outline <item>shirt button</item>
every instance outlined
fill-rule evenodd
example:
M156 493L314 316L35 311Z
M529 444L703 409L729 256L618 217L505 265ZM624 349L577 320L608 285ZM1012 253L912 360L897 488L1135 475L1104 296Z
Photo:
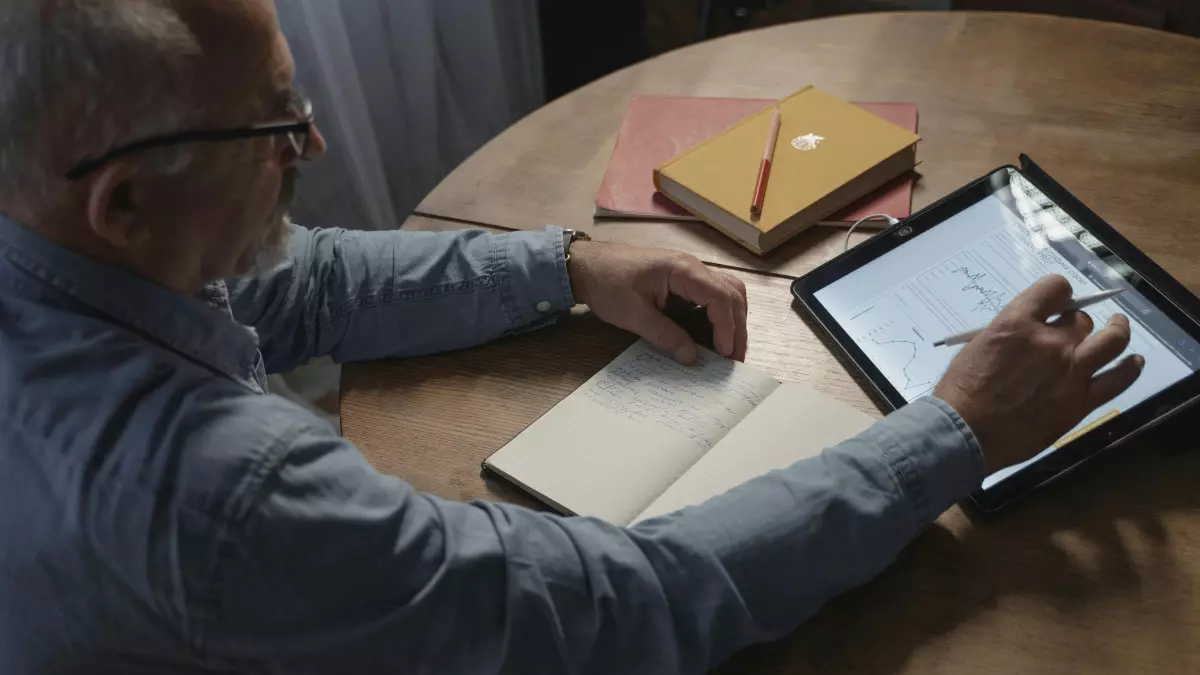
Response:
M552 308L552 304L548 301L543 300L537 304L536 308L539 312L544 313L550 312Z

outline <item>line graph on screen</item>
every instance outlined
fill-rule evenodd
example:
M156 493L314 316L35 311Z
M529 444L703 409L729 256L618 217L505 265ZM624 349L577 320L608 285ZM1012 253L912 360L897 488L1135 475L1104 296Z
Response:
M914 292L930 305L930 309L961 329L968 329L987 323L1017 294L1025 287L1032 283L1034 279L1025 279L1023 274L1013 275L1013 270L1006 270L1007 274L1002 277L995 264L987 265L975 251L965 251L946 260L914 278L909 284ZM1007 278L1017 276L1016 285Z
M909 314L907 304L897 295L893 294L882 298L860 312L846 324L852 338L905 398L910 400L929 392L946 367L945 359L932 348L928 332Z
M1049 267L1045 260L1023 246L1018 236L1006 229L957 252L916 274L901 280L885 293L858 307L844 325L851 337L896 390L909 401L930 392L960 348L933 347L933 342L951 334L985 326L1017 295L1045 274L1072 271L1061 266ZM1093 292L1094 288L1075 288L1077 293ZM1096 307L1096 315L1103 313L1107 307Z

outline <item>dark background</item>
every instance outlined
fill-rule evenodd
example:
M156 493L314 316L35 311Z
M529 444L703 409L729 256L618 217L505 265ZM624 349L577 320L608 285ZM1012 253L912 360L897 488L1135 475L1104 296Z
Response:
M599 77L642 59L707 38L786 22L847 13L904 9L905 0L709 0L578 0L540 0L540 13L548 99L553 99ZM1121 22L1200 37L1200 0L949 0L941 4L957 9L1036 12ZM709 6L707 21L702 21L702 7Z

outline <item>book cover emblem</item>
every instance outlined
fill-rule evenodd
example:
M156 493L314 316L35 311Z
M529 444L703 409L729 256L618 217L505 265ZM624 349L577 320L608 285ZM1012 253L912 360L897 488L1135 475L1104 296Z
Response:
M797 137L791 141L791 145L796 149L802 151L810 151L816 149L821 141L825 140L824 137L811 133Z

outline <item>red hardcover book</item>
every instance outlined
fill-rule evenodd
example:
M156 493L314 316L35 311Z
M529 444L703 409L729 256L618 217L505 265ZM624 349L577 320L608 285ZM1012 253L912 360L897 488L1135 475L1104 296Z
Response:
M596 199L594 215L598 218L662 219L694 221L698 219L657 192L653 183L653 170L686 152L775 101L758 99L708 98L657 96L633 96L627 109L608 168ZM825 220L822 224L845 226L873 213L886 213L898 219L910 216L914 176L907 176L882 188L850 208ZM918 113L915 103L855 103L860 107L909 131L917 133ZM863 227L884 227L887 222L864 223Z

